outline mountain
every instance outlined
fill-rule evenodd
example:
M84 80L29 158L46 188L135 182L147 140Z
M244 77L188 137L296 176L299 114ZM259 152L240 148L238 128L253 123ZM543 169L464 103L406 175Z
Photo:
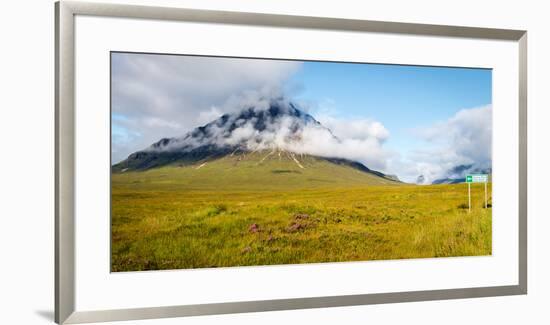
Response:
M451 184L464 183L467 174L492 174L492 168L483 168L477 167L472 164L467 164L465 165L458 165L452 168L446 173L446 177L440 178L432 181L431 184ZM417 180L417 184L423 184L425 180L424 179L423 175L420 175Z
M461 178L442 178L434 180L431 184L454 184L463 183L465 182L465 178L463 177Z
M330 131L310 115L300 110L292 103L281 100L272 100L266 108L249 107L233 114L225 114L208 124L198 127L181 137L163 138L143 150L130 154L128 158L112 166L113 172L143 171L166 166L181 167L189 166L199 169L218 160L231 161L231 166L239 165L243 161L254 162L257 166L269 164L273 165L272 174L290 173L295 175L307 169L314 170L321 165L354 170L361 173L380 179L381 183L399 183L396 177L373 170L359 162L337 157L307 154L313 139L332 139L339 141ZM326 171L332 168L322 168Z

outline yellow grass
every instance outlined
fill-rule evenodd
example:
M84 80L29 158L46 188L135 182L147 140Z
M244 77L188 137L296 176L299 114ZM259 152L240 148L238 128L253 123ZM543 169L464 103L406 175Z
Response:
M247 180L248 184L242 184L229 176L212 180L216 173L214 167L206 165L198 169L169 167L147 172L112 174L112 271L125 271L307 263L483 255L491 255L491 208L483 208L483 184L472 185L472 213L467 212L467 184L421 186L409 185L370 185L351 181L333 184L304 182L285 187L275 177L294 177L288 173L275 174L262 173Z

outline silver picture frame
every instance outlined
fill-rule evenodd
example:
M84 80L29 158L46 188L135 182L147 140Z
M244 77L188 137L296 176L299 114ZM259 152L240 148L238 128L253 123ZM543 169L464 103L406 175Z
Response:
M56 71L55 90L55 253L55 321L60 324L68 324L190 316L331 307L450 299L527 294L527 30L515 30L436 25L299 16L157 7L63 1L55 3L55 67ZM519 186L517 190L519 198L519 208L517 212L519 237L518 257L519 273L517 285L404 292L317 297L255 301L250 301L128 309L83 311L75 310L75 139L75 83L74 22L77 15L132 18L256 26L385 33L512 41L517 42L519 51L519 82L517 86L519 91L518 113L519 135Z

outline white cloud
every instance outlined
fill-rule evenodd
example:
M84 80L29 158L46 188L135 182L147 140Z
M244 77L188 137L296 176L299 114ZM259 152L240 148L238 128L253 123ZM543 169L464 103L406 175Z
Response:
M114 53L112 59L112 112L125 118L113 120L120 133L139 134L133 137L134 141L118 141L121 137L113 138L113 162L120 161L133 152L144 148L161 138L180 136L198 125L204 124L237 107L258 94L279 93L284 82L301 67L301 63L292 61L260 60L248 60L229 58L217 58L186 56L120 53Z
M165 128L176 129L176 130L181 128L180 124L176 122L156 117L144 117L143 119L143 123L146 127L151 128Z
M202 125L210 122L218 118L223 114L221 110L217 107L216 106L212 106L209 110L207 110L199 112L197 119L196 119L198 124Z
M384 143L389 137L389 132L380 122L369 119L353 118L342 118L324 113L318 117L319 122L324 126L331 130L338 140L330 137L325 134L319 134L315 130L311 130L305 135L306 140L303 149L309 153L322 156L346 158L346 159L358 161L372 169L387 172L387 160L392 154L383 147Z
M426 128L418 128L413 131L414 135L424 140L426 144L424 148L412 150L404 160L396 160L391 162L392 167L402 171L403 178L409 181L413 181L420 175L424 176L425 183L430 183L435 180L443 178L456 178L463 177L465 173L475 170L485 170L491 168L492 164L492 105L461 110L446 121L440 122Z

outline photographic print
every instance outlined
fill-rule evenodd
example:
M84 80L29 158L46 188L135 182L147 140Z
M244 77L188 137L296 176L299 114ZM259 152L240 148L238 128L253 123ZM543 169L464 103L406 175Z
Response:
M492 255L492 69L360 63L111 52L111 272L272 265Z

